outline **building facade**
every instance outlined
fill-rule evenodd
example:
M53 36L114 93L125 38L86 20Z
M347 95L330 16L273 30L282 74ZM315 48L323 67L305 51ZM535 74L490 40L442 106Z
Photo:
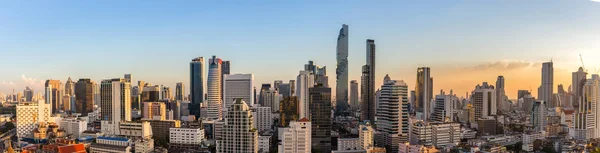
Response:
M226 73L223 77L224 84L223 82L223 102L224 104L222 110L225 115L229 107L233 104L235 99L240 98L244 99L251 108L254 104L253 95L253 74L234 74L230 75Z
M222 109L221 86L222 77L221 72L221 67L222 61L220 58L216 58L216 56L214 56L208 61L209 67L208 77L207 84L207 104L208 102L207 108L208 106L207 118L219 119L222 118Z
M344 111L348 109L348 48L349 32L348 25L343 24L338 35L336 50L337 54L336 55L337 62L336 73L336 109L339 110L344 110Z
M202 57L198 57L191 60L190 65L190 98L191 96L190 103L190 114L194 115L197 118L201 117L200 116L200 103L204 102L205 98L204 97L204 87L205 87L204 83L205 71L204 58Z
M309 114L310 110L309 105L309 89L313 87L314 87L314 75L309 71L300 71L298 76L297 77L297 91L296 89L298 99L299 99L299 111L300 118L310 118Z
M433 96L433 78L429 75L431 75L429 67L419 67L417 70L417 83L415 87L415 96L414 107L416 111L417 117L418 119L423 120L425 121L430 119L431 112L430 107L430 101L432 100Z
M397 152L398 144L403 142L407 142L409 137L409 127L408 104L409 103L408 96L408 87L402 80L391 80L389 76L385 76L384 83L381 88L381 93L378 99L379 105L377 112L377 120L375 121L377 128L381 135L379 142L381 142L383 146L388 146L390 147L385 149L392 152Z
M375 41L371 39L366 39L366 65L362 66L361 87L361 97L362 101L361 110L361 120L366 120L375 121L376 104L375 99Z
M331 102L331 88L325 87L315 86L317 87L310 88L309 92L310 98L309 102L310 118L312 126L312 134L311 139L313 149L314 149L320 152L331 152L331 136L332 124L331 109L332 111Z
M278 131L279 140L282 142L278 146L278 153L301 153L310 152L312 143L311 142L311 123L308 119L304 118L299 121L291 121L288 127L279 128Z
M349 99L350 107L352 111L357 111L360 107L359 103L358 82L356 80L352 80L351 82L350 80L350 94Z
M228 111L228 113L225 118L225 123L223 126L222 132L221 139L217 139L217 145L216 149L217 153L229 153L233 152L240 153L258 153L258 134L257 130L253 128L253 117L250 110L249 106L241 99L236 99L236 101Z
M94 107L93 98L94 98L93 91L93 83L94 82L89 79L79 79L75 85L74 83L74 86L75 106L70 106L75 108L73 112L79 113L83 116L87 116L89 112L90 113L93 112Z
M162 120L166 120L166 104L163 102L144 102L143 118L147 119Z

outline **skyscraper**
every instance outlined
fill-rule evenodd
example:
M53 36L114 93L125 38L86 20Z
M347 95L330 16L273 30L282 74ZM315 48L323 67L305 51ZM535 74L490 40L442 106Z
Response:
M348 43L349 36L348 25L343 24L338 35L337 42L337 48L336 46L337 53L336 58L337 56L336 79L336 110L340 111L344 111L348 109L348 49L349 41Z
M177 84L176 82L175 100L182 101L184 100L185 94L185 88L183 83L182 82L178 82Z
M87 116L87 114L93 112L93 96L94 98L93 91L93 82L89 79L79 79L75 85L74 86L74 94L76 99L75 106L71 106L71 107L75 107L76 113L81 113L82 116Z
M209 67L208 77L207 84L207 96L208 108L207 117L209 118L218 119L222 118L222 108L221 85L222 78L221 67L222 61L220 58L216 58L216 56L214 56L208 61Z
M51 104L52 110L52 114L58 113L60 109L60 107L61 97L62 97L60 92L61 84L60 80L48 80L45 82L46 92L45 90L46 95L45 93L46 104L47 103Z
M354 111L359 110L357 109L361 107L359 105L358 86L358 82L356 80L352 80L350 83L350 94L349 99L351 110Z
M435 96L435 106L434 110L432 114L431 120L437 122L450 122L454 121L454 115L453 111L455 106L453 106L459 102L459 98L455 96L451 90L449 94L447 94L443 91L438 95Z
M552 102L553 84L553 63L551 62L546 62L542 64L542 75L541 82L540 91L538 91L538 99L539 99L545 102L545 104L548 108L552 108L556 107L554 103Z
M100 102L102 122L101 126L105 134L118 134L119 124L120 121L131 121L131 104L130 102L131 98L130 87L130 83L124 79L120 78L116 78L112 79L104 80L101 83L100 90L101 102Z
M300 71L298 76L297 77L297 96L299 100L299 111L300 118L310 118L309 114L310 110L309 105L309 88L312 88L314 85L314 76L311 72L307 71Z
M535 102L533 106L533 110L531 113L531 119L530 119L534 128L534 131L538 132L540 131L544 131L546 130L547 118L546 120L547 114L547 109L545 105L545 101L539 100Z
M221 71L221 76L223 79L224 75L229 75L230 73L230 61L222 61L221 68L222 66ZM221 97L224 97L224 86L223 88L224 81L222 81L221 84ZM246 100L244 101L248 101L250 100ZM225 111L227 110L222 110ZM252 107L251 105L250 107Z
M476 120L482 118L487 118L487 117L496 115L497 111L496 104L496 91L495 91L493 86L488 85L488 83L484 81L482 85L477 85L471 96L471 101L474 105L475 116L474 116Z
M582 97L583 87L586 81L586 77L587 73L586 71L585 73L582 67L580 67L577 72L573 72L572 75L572 86L571 84L573 97L572 103L573 102L572 106L575 108L578 108L582 100Z
M320 86L316 86L309 89L309 104L310 108L308 109L310 113L312 128L312 147L319 152L331 152L331 133L332 127L331 108L331 88Z
M588 79L585 81L583 86L580 86L582 90L578 93L581 95L579 106L576 112L575 117L575 125L574 123L575 131L575 138L583 140L588 139L596 138L597 134L596 133L597 126L596 128L597 121L596 118L598 110L597 106L598 102L599 95L600 81L596 74L596 77L592 77L592 79Z
M230 108L227 112L227 114L224 119L225 120L225 124L222 129L221 139L217 141L217 145L216 149L217 153L258 153L258 133L256 129L253 129L254 124L253 119L249 106L241 99L236 99L234 104ZM210 79L210 73L209 76Z
M245 102L251 107L255 104L252 97L253 81L254 78L252 74L234 74L230 75L226 73L223 77L223 89L224 94L223 103L224 103L223 108L223 114L226 114L226 112L233 103L235 99L241 98Z
M204 58L202 57L198 57L191 60L190 65L190 92L191 98L189 106L190 114L191 114L195 115L196 119L200 117L200 105L204 100L204 74L205 70L204 63Z
M281 101L279 106L280 106L279 112L280 116L280 127L284 127L289 126L289 125L291 121L295 121L299 119L298 107L298 98L295 96L288 96L290 97L286 97L282 100Z
M507 111L508 108L504 108L505 103L507 103L505 100L505 94L504 83L505 85L504 77L502 76L498 76L496 83L496 87L495 85L496 91L496 95L497 109L503 111Z
M33 101L33 95L34 91L28 87L26 87L26 88L23 93L24 93L25 100L26 102L30 102Z
M381 87L381 94L378 99L380 104L377 110L377 121L376 119L377 130L381 133L381 137L377 137L383 146L389 146L388 150L391 152L398 152L398 144L408 141L409 135L409 130L408 97L408 86L401 80L391 80L389 76L385 76L384 83Z
M367 54L366 64L362 68L361 84L362 104L361 111L362 115L361 116L361 120L366 120L375 121L376 102L375 101L375 42L371 39L366 39L366 56Z
M65 84L64 92L66 92L63 94L67 95L72 96L74 95L74 91L75 85L73 84L75 84L70 77L69 77L66 83Z
M417 83L415 87L415 98L414 107L416 111L417 115L418 118L422 120L428 120L431 114L430 105L430 101L432 100L433 96L433 80L431 76L430 78L430 68L428 67L421 67L417 69Z
M161 91L160 100L171 100L172 98L172 93L170 89L170 87L162 86L161 84Z
M274 111L280 110L279 109L280 105L279 105L281 98L281 94L280 96L279 91L274 88L271 88L271 89L263 91L260 96L260 97L263 101L263 105L260 106L269 107Z

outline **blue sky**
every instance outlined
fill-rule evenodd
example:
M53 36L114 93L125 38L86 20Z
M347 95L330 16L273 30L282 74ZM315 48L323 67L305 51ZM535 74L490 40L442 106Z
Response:
M43 90L39 82L46 79L89 78L96 80L119 77L126 73L132 73L134 79L174 87L176 82L189 83L189 61L196 56L209 57L213 55L232 61L232 73L254 73L256 84L269 83L276 79L285 80L295 79L298 72L309 59L327 67L331 86L335 86L335 50L337 34L343 23L350 25L350 80L360 80L360 66L365 64L365 39L376 39L377 50L377 84L381 83L385 74L389 73L392 79L405 80L410 89L414 88L415 73L417 66L431 66L436 90L443 89L464 93L483 81L494 82L497 75L506 75L507 88L537 88L539 84L539 63L553 59L558 83L568 84L570 73L580 66L578 54L583 54L588 69L594 69L600 54L600 3L586 0L476 1L366 1L352 0L318 1L314 0L268 1L69 1L0 1L0 82L0 92L21 91L28 85L39 91ZM514 69L515 64L528 63ZM517 93L512 91L506 91L510 96ZM525 85L517 82L532 82Z

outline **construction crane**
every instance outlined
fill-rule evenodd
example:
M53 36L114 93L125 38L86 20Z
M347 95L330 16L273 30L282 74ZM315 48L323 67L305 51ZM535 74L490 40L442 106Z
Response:
M587 69L585 68L584 63L582 57L581 53L580 55L579 53L581 64L582 64L582 68L583 68L585 73L587 73Z

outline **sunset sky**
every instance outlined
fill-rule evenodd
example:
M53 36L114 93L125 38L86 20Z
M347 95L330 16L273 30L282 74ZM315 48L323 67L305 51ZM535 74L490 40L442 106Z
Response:
M184 82L189 88L189 63L194 57L201 56L207 58L213 55L232 62L232 73L254 73L256 86L274 81L295 79L297 74L309 60L327 68L330 86L335 88L336 38L342 24L349 24L349 80L360 80L360 67L366 63L365 39L374 39L376 44L376 85L380 86L386 73L393 79L407 82L410 89L414 89L417 67L426 66L431 67L435 94L441 89L448 91L452 90L461 97L485 80L493 85L498 75L505 75L507 96L514 100L518 89L532 89L535 97L540 83L541 63L552 60L554 64L554 85L562 84L567 88L571 83L571 73L581 66L580 53L589 73L596 73L596 69L600 70L600 3L587 0L577 0L440 1L401 1L389 0L375 1L343 0L321 1L312 0L302 1L214 1L210 0L190 1L66 1L58 2L33 0L29 1L0 1L0 92L8 93L14 90L21 93L27 85L39 92L43 92L43 81L47 79L59 79L65 82L69 76L74 80L81 78L90 78L98 82L103 79L121 77L126 73L131 73L134 81L141 80L174 88L176 82Z

